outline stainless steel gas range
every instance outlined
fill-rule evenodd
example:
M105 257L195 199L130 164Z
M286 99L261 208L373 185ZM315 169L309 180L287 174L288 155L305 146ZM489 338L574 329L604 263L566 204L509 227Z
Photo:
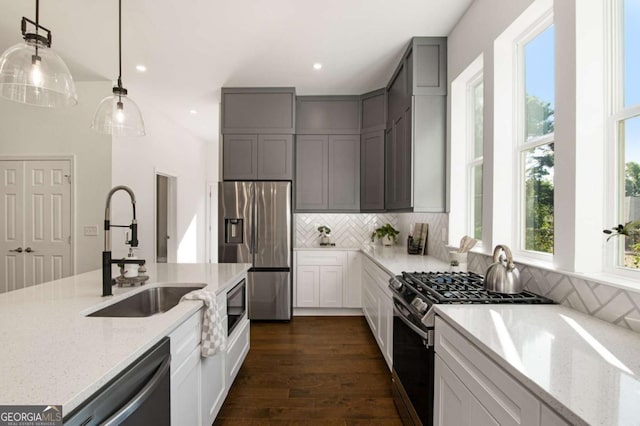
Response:
M435 316L433 304L492 304L496 303L527 304L549 304L555 302L530 292L524 292L512 295L488 292L484 288L482 275L464 272L405 273L390 280L389 287L393 293L394 312L393 325L393 367L392 376L394 401L405 425L433 425L434 357L434 332Z

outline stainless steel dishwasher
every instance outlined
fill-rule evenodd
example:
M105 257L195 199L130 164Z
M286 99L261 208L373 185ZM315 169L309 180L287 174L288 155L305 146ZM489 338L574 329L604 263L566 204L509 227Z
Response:
M157 426L170 425L170 339L166 337L135 361L121 373L95 393L80 406L64 417L63 421L64 425L152 425Z

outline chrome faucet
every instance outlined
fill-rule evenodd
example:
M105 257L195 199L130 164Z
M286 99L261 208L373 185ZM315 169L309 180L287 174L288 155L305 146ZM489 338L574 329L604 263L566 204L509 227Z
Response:
M112 264L135 264L144 265L145 260L141 259L112 259L110 235L110 229L113 227L131 228L131 240L125 242L132 247L138 247L137 231L136 208L136 202L134 193L128 186L116 186L110 190L107 196L105 211L104 230L104 249L102 258L103 270L103 292L102 296L112 296L112 287L116 282L112 278ZM133 214L131 225L112 225L110 222L110 205L113 194L121 189L128 193L131 199Z

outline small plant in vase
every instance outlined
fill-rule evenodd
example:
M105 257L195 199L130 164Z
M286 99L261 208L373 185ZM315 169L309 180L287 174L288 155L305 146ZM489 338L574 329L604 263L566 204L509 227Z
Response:
M384 246L390 246L396 243L398 235L399 235L399 231L395 229L392 225L388 223L376 229L375 229L371 236L371 241L374 242L376 238L381 239Z
M320 234L320 244L323 245L327 245L331 244L330 233L331 235L331 229L324 225L320 225L317 229Z

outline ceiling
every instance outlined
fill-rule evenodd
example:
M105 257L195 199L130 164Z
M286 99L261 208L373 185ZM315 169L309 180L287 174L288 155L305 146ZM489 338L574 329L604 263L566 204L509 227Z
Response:
M144 115L145 105L151 105L198 136L210 140L217 138L220 88L224 86L295 86L299 95L324 94L359 94L385 86L411 36L446 36L473 0L183 0L177 1L123 0L123 81L133 99L139 103ZM40 24L53 31L53 49L61 55L78 81L113 80L117 77L117 0L41 0ZM0 0L0 52L20 41L20 20L23 15L34 20L35 0ZM135 70L136 64L144 64L148 70L143 74ZM324 64L320 71L313 70L315 61ZM191 109L198 110L198 115L189 114Z

